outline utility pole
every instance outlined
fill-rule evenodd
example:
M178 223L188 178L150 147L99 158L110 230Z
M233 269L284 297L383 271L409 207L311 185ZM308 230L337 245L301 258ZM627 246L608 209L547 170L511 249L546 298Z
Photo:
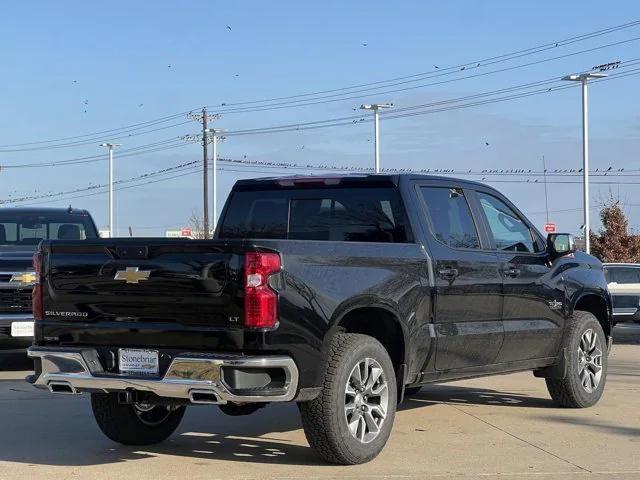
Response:
M219 141L223 141L225 137L219 135L224 131L224 129L207 129L205 133L210 134L213 152L212 159L212 223L211 221L212 230L215 230L217 222L217 145Z
M207 137L208 125L206 107L203 107L202 112L202 134L203 142L202 140L203 150L203 223L204 237L205 239L209 238L209 222L208 199L208 141Z
M568 75L562 78L562 80L580 82L582 94L582 139L583 161L583 209L584 221L585 249L586 253L590 253L590 220L589 209L590 205L589 198L589 155L588 132L588 99L587 84L589 80L601 78L608 76L603 71L613 68L617 68L620 62L611 62L613 63L597 66L592 70L599 70L584 73Z
M546 220L547 225L549 222L548 195L547 184L547 171L546 167L545 156L543 155L542 154L543 172L544 185L545 193L545 198Z
M108 161L109 165L108 169L109 185L109 206L108 210L109 214L109 237L112 238L113 236L114 219L113 212L114 214L113 202L114 198L113 193L113 152L114 148L119 146L122 144L107 143L103 143L99 145L108 148Z
M379 109L384 108L389 108L393 107L393 103L386 103L382 104L364 104L360 106L360 109L367 110L372 110L374 113L374 172L379 174L380 170L379 147Z
M197 141L202 143L203 149L203 238L209 238L210 227L209 218L208 180L208 145L209 141L208 134L208 122L219 119L220 114L208 114L205 106L199 114L191 112L186 116L190 119L198 122L202 124L201 136L188 135L181 137L188 141Z

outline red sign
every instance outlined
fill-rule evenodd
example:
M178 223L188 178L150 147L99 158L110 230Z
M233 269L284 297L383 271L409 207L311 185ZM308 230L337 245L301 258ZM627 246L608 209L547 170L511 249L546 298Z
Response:
M547 233L556 233L556 224L554 223L546 223L544 226L544 231Z
M182 228L180 232L181 236L184 237L191 237L192 235L192 229L188 228Z

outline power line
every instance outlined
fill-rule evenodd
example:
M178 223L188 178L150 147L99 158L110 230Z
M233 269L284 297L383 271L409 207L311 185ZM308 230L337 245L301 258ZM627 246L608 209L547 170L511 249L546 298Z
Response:
M0 169L27 168L50 167L55 167L69 165L92 163L105 160L103 155L91 155L64 160L38 163L14 164L6 164L0 165ZM185 146L185 143L174 138L168 139L123 150L119 157L128 157L143 154L157 152L174 148Z
M5 204L21 203L25 201L35 200L39 199L50 198L83 192L107 188L109 184L101 184L91 185L67 191L48 193L38 195L24 196L12 199L0 200L0 205ZM113 182L117 185L135 182L158 176L163 176L174 172L175 171L185 170L193 168L197 168L201 161L199 160L181 164L132 177Z
M346 91L364 87L387 84L404 80L414 79L418 81L424 79L421 77L431 78L456 73L462 69L473 69L538 53L558 48L604 35L631 28L640 25L640 20L632 21L560 40L508 53L441 68L426 72L402 76L380 81L365 83L344 87L300 94L224 104L215 106L215 108L222 106L237 106L267 103L276 101L315 96L343 91L347 95L351 93ZM193 111L193 110L186 111L146 121L115 128L84 134L53 139L0 145L0 149L8 149L12 147L17 147L52 144L73 140L84 139L87 143L94 142L87 138L102 135L127 133L172 120ZM99 137L94 140L104 140L104 137ZM386 88L391 85L385 85L379 88ZM111 138L107 140L115 140Z
M238 136L271 133L279 133L335 127L368 122L373 120L358 116L349 116L295 124L291 124L232 131L225 132L225 136ZM536 90L529 92L459 105L455 105L438 109L428 110L409 113L405 113L389 112L381 114L382 118L388 119L403 118L434 113L438 113L505 101L553 92L563 90L570 88L577 88L572 84ZM591 83L597 83L605 81L609 81L620 78L637 75L639 69L634 69L627 73L612 75L606 78L595 80Z
M544 171L529 169L495 169L483 169L479 170L467 169L463 170L428 168L412 168L410 172L439 175L456 175L525 176L562 176L566 177L577 176L582 176L582 169L548 169ZM373 168L350 165L324 164L320 165L295 163L296 162L275 162L241 159L219 158L219 162L245 167L303 170L331 170L341 172L345 171L359 173L373 173ZM610 166L607 170L597 168L591 171L593 176L618 176L629 177L640 176L640 173L634 174L628 172L640 172L640 169L625 169ZM387 168L380 171L391 174L403 172L407 169L399 169Z
M115 188L115 191L123 190L161 182L199 173L200 173L200 168L200 166L192 167L193 171L159 179L138 184ZM96 192L66 197L59 200L64 200L64 201L77 198L83 198L91 196L101 195L108 193L105 191L100 191ZM49 201L37 201L35 202L25 203L22 205L35 205L45 203L49 203Z
M137 130L137 127L142 128L153 125L162 123L188 114L191 110L147 121L107 130L72 136L55 139L9 144L0 145L0 148L16 147L23 146L43 144L54 143L82 138L119 132L124 130L131 131Z
M370 169L354 167L322 166L264 162L258 163L251 160L249 165L240 160L218 159L222 163L229 163L242 169L220 166L218 170L242 173L265 173L279 175L289 174L294 169L333 171L338 170L342 172L351 171L367 173ZM519 175L523 176L542 175L544 172L530 171L513 172L467 171L457 171L446 169L403 169L399 170L387 170L382 173L409 173L439 175L477 176L488 176ZM202 161L198 160L177 165L115 182L118 185L129 183L136 183L127 187L120 187L115 189L132 188L150 184L147 179L159 176L164 176L179 171L192 171L188 174L196 173ZM94 192L107 187L107 185L91 185L86 187L68 191L40 195L26 196L14 199L0 201L0 204L9 204L20 203L47 198L48 199L59 197L73 198L102 194L107 192ZM491 183L543 184L537 180L532 181L530 179L504 180L483 178L476 180ZM607 185L613 184L632 185L640 185L640 181L628 182L610 181L597 181L591 183ZM548 183L561 184L581 184L581 181L552 180ZM607 172L609 176L623 176L617 173ZM85 192L90 192L79 196L73 197L67 196ZM553 175L564 176L571 176L576 174L562 174L556 173ZM177 178L182 175L167 178ZM265 168L269 170L260 170Z
M549 85L561 82L555 76L545 79L511 86L461 97L399 108L395 110L392 118L396 118L400 113L418 109L450 104L473 99L494 96L500 93L505 93L517 91L536 86ZM268 133L275 129L274 133L306 129L312 126L338 122L345 122L327 126L339 126L360 122L361 115L348 116L295 124L289 124L251 129L240 130L228 132L229 135L241 135L255 133ZM8 165L2 165L3 168L50 167L91 163L104 160L102 155L92 155L72 159L49 162ZM172 138L124 150L120 156L131 156L135 150L144 150L136 155L153 151L160 151L163 149L148 150L146 149L156 146L164 145L168 148L173 148L183 145ZM534 93L546 93L556 90L573 87L573 85L562 84L560 86L523 93L522 96L528 96ZM627 68L639 63L640 57L623 62L621 68ZM520 98L520 96L510 96L494 99L497 101L505 99ZM468 106L473 106L484 103L493 103L488 101L486 102L469 104ZM459 109L461 106L454 107Z
M282 100L287 100L296 98L314 96L382 84L394 82L407 79L425 77L430 78L459 72L463 68L477 68L513 59L547 50L553 49L617 31L633 27L640 25L640 21L632 21L626 23L576 36L566 39L548 43L513 52L467 62L442 68L435 68L431 71L408 75L375 82L363 83L351 86L294 95L284 96L258 100L248 101L244 101L213 106L211 107L230 106L239 106L243 105L265 103Z
M36 146L24 148L4 149L0 150L0 153L11 153L29 151L47 150L65 148L93 145L105 139L104 137L96 137L91 139L62 144L41 146ZM173 128L191 123L188 121L181 122L144 131L133 134L128 132L126 135L114 136L116 137L111 136L108 138L112 141L126 139L159 131Z
M506 92L521 89L526 86L544 84L545 80L509 87L493 91L426 104L404 107L391 114L383 114L385 118L392 119L409 117L456 110L554 92L576 87L571 84L548 88L539 89L528 92L458 105L453 105L437 109L425 110L407 113L403 112L435 105L451 103L464 99L477 98L496 94L493 92ZM369 122L371 120L357 116L349 116L296 124L289 124L225 132L225 136L236 136L271 133L281 133L321 128L327 128L350 125L357 123ZM121 151L120 157L125 157L158 152L185 146L183 142L171 138L161 141ZM65 160L51 162L7 165L1 165L0 169L21 168L50 167L88 163L104 160L102 155L93 155ZM640 74L640 67L625 73L619 73L591 82L596 83ZM635 59L629 61L629 66L635 65L639 62Z
M233 109L217 109L216 112L222 114L245 113L276 110L297 107L312 106L340 101L360 99L366 96L369 96L371 91L392 86L403 84L407 82L394 83L383 87L378 87L371 89L357 90L343 94L337 94L322 96L307 100L294 100L285 102L275 103L256 107L252 107ZM640 40L640 37L636 37L558 56L535 61L480 73L455 78L395 89L375 92L377 96L408 91L433 86L446 84L460 81L514 70L570 57L632 42ZM479 66L472 68L481 68ZM213 105L209 108L215 108Z

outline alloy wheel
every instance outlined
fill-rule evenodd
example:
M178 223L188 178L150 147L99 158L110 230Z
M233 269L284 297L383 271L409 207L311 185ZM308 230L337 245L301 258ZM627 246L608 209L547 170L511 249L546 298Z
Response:
M384 372L379 362L371 358L366 358L355 365L348 378L345 391L345 417L351 435L362 443L369 443L377 437L385 420L389 405L389 394L388 383Z
M582 386L586 392L591 393L597 389L601 380L602 372L602 358L603 354L601 341L596 332L592 329L588 329L583 334L580 341L578 349L578 374Z

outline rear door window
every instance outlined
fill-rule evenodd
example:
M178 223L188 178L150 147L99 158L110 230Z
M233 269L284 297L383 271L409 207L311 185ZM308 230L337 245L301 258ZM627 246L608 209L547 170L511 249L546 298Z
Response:
M353 187L351 188L293 189L255 191L237 191L233 193L220 230L219 238L247 238L374 242L401 243L411 241L411 236L403 205L397 189L377 187L373 188Z
M420 190L426 204L432 233L439 241L453 248L480 248L480 242L478 232L472 216L470 208L462 190L457 188L437 187L421 187Z

